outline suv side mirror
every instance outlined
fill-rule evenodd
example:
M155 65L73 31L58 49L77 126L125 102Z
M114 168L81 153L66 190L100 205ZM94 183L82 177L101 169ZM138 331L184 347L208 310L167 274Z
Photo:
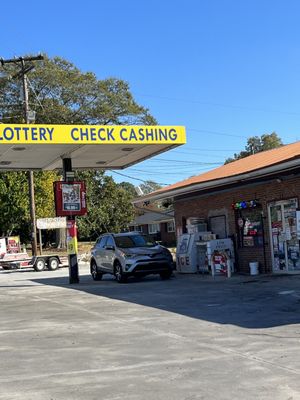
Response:
M114 251L115 249L115 247L111 245L109 245L105 246L106 251L107 250L111 250Z

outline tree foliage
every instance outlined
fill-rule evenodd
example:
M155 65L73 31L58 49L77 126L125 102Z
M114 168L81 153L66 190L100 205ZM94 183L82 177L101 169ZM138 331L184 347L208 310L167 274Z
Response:
M43 61L35 62L35 69L28 73L29 83L29 97L30 109L36 111L36 123L53 124L140 124L147 125L157 123L147 109L137 103L131 94L128 83L120 79L111 77L107 79L100 80L91 72L82 73L73 63L58 57L52 58L45 57ZM122 229L127 223L132 211L129 200L129 192L115 184L112 178L107 177L100 171L91 171L80 174L87 182L90 207L88 218L81 218L79 223L84 236L88 237L97 232ZM29 207L27 179L24 172L13 173L5 172L0 175L0 230L4 233L17 233L24 232L24 238L29 231ZM22 99L20 99L21 81L17 78L18 66L11 64L4 68L11 79L0 79L0 123L23 123ZM35 176L35 192L37 217L50 217L54 215L54 208L52 182L60 177L56 173L37 172Z
M276 134L278 133L274 132L270 134L264 134L259 137L255 136L248 138L247 143L244 150L239 153L234 154L233 158L228 158L225 162L225 164L232 162L256 153L272 149L277 148L283 145L281 138Z
M82 217L78 217L78 225L80 237L91 240L97 238L101 233L110 232L119 232L128 227L128 223L134 218L134 210L131 202L132 198L131 193L127 190L115 183L112 177L105 175L103 171L96 170L94 171L85 171L77 172L77 179L87 181L87 200L88 214Z
M27 172L2 172L0 175L0 235L5 236L17 233L21 235L22 240L28 239L30 230L29 190L28 185ZM47 172L39 172L35 174L36 218L50 217L54 217L53 186L53 181L58 179L58 173L49 171Z
M131 199L135 199L133 198L137 197L137 193L134 185L128 182L124 182L126 181L119 183L118 186L121 189L125 190L127 192Z
M150 115L148 110L137 103L130 92L128 83L118 78L110 78L99 81L93 72L83 73L72 63L59 57L47 58L35 64L35 69L28 74L30 93L29 99L31 108L37 111L36 123L75 124L149 124L156 124L155 119ZM23 122L20 98L20 83L17 79L6 80L2 79L0 84L1 102L3 106L1 113L2 122ZM17 67L10 64L6 71L13 77L17 72Z
M144 195L148 194L161 188L162 186L159 184L151 180L149 180L139 185L140 189L142 190Z

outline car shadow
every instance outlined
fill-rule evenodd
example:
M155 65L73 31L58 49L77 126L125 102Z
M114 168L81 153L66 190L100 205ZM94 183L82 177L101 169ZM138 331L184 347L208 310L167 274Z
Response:
M38 278L30 279L34 282L45 285L50 285L83 292L93 295L159 309L193 318L220 324L229 324L250 329L269 328L283 325L296 324L300 323L300 292L299 288L300 276L285 276L280 279L276 279L271 276L254 279L249 277L235 278L230 280L222 277L214 280L210 277L197 275L182 275L176 274L169 280L161 280L159 276L152 275L142 279L130 278L126 284L119 284L109 275L104 276L102 281L94 282L89 275L81 275L79 284L69 284L69 277Z

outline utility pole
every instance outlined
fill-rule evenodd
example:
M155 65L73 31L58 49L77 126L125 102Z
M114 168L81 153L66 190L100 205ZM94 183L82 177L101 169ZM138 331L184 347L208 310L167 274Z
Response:
M22 79L23 90L24 104L24 115L25 123L28 124L30 123L29 118L29 103L28 92L27 73L33 69L34 69L34 65L30 63L27 66L26 62L30 62L35 61L42 60L45 58L41 55L36 56L26 57L21 57L10 59L0 59L0 63L4 66L6 64L13 64L20 65L21 69L14 77ZM35 208L34 185L34 178L33 171L28 171L29 198L30 202L31 229L32 256L37 256L37 244L36 221Z

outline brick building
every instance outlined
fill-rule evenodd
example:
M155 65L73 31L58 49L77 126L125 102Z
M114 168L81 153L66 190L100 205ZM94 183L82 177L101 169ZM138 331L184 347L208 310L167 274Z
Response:
M299 206L300 180L300 141L286 146L253 155L164 188L145 196L144 200L150 201L169 199L173 200L177 236L185 232L187 224L193 219L203 220L207 225L209 230L217 234L218 238L230 237L234 241L236 252L236 271L242 273L249 273L249 262L258 261L261 273L291 272L300 271L300 251L299 247L300 229L297 210Z

